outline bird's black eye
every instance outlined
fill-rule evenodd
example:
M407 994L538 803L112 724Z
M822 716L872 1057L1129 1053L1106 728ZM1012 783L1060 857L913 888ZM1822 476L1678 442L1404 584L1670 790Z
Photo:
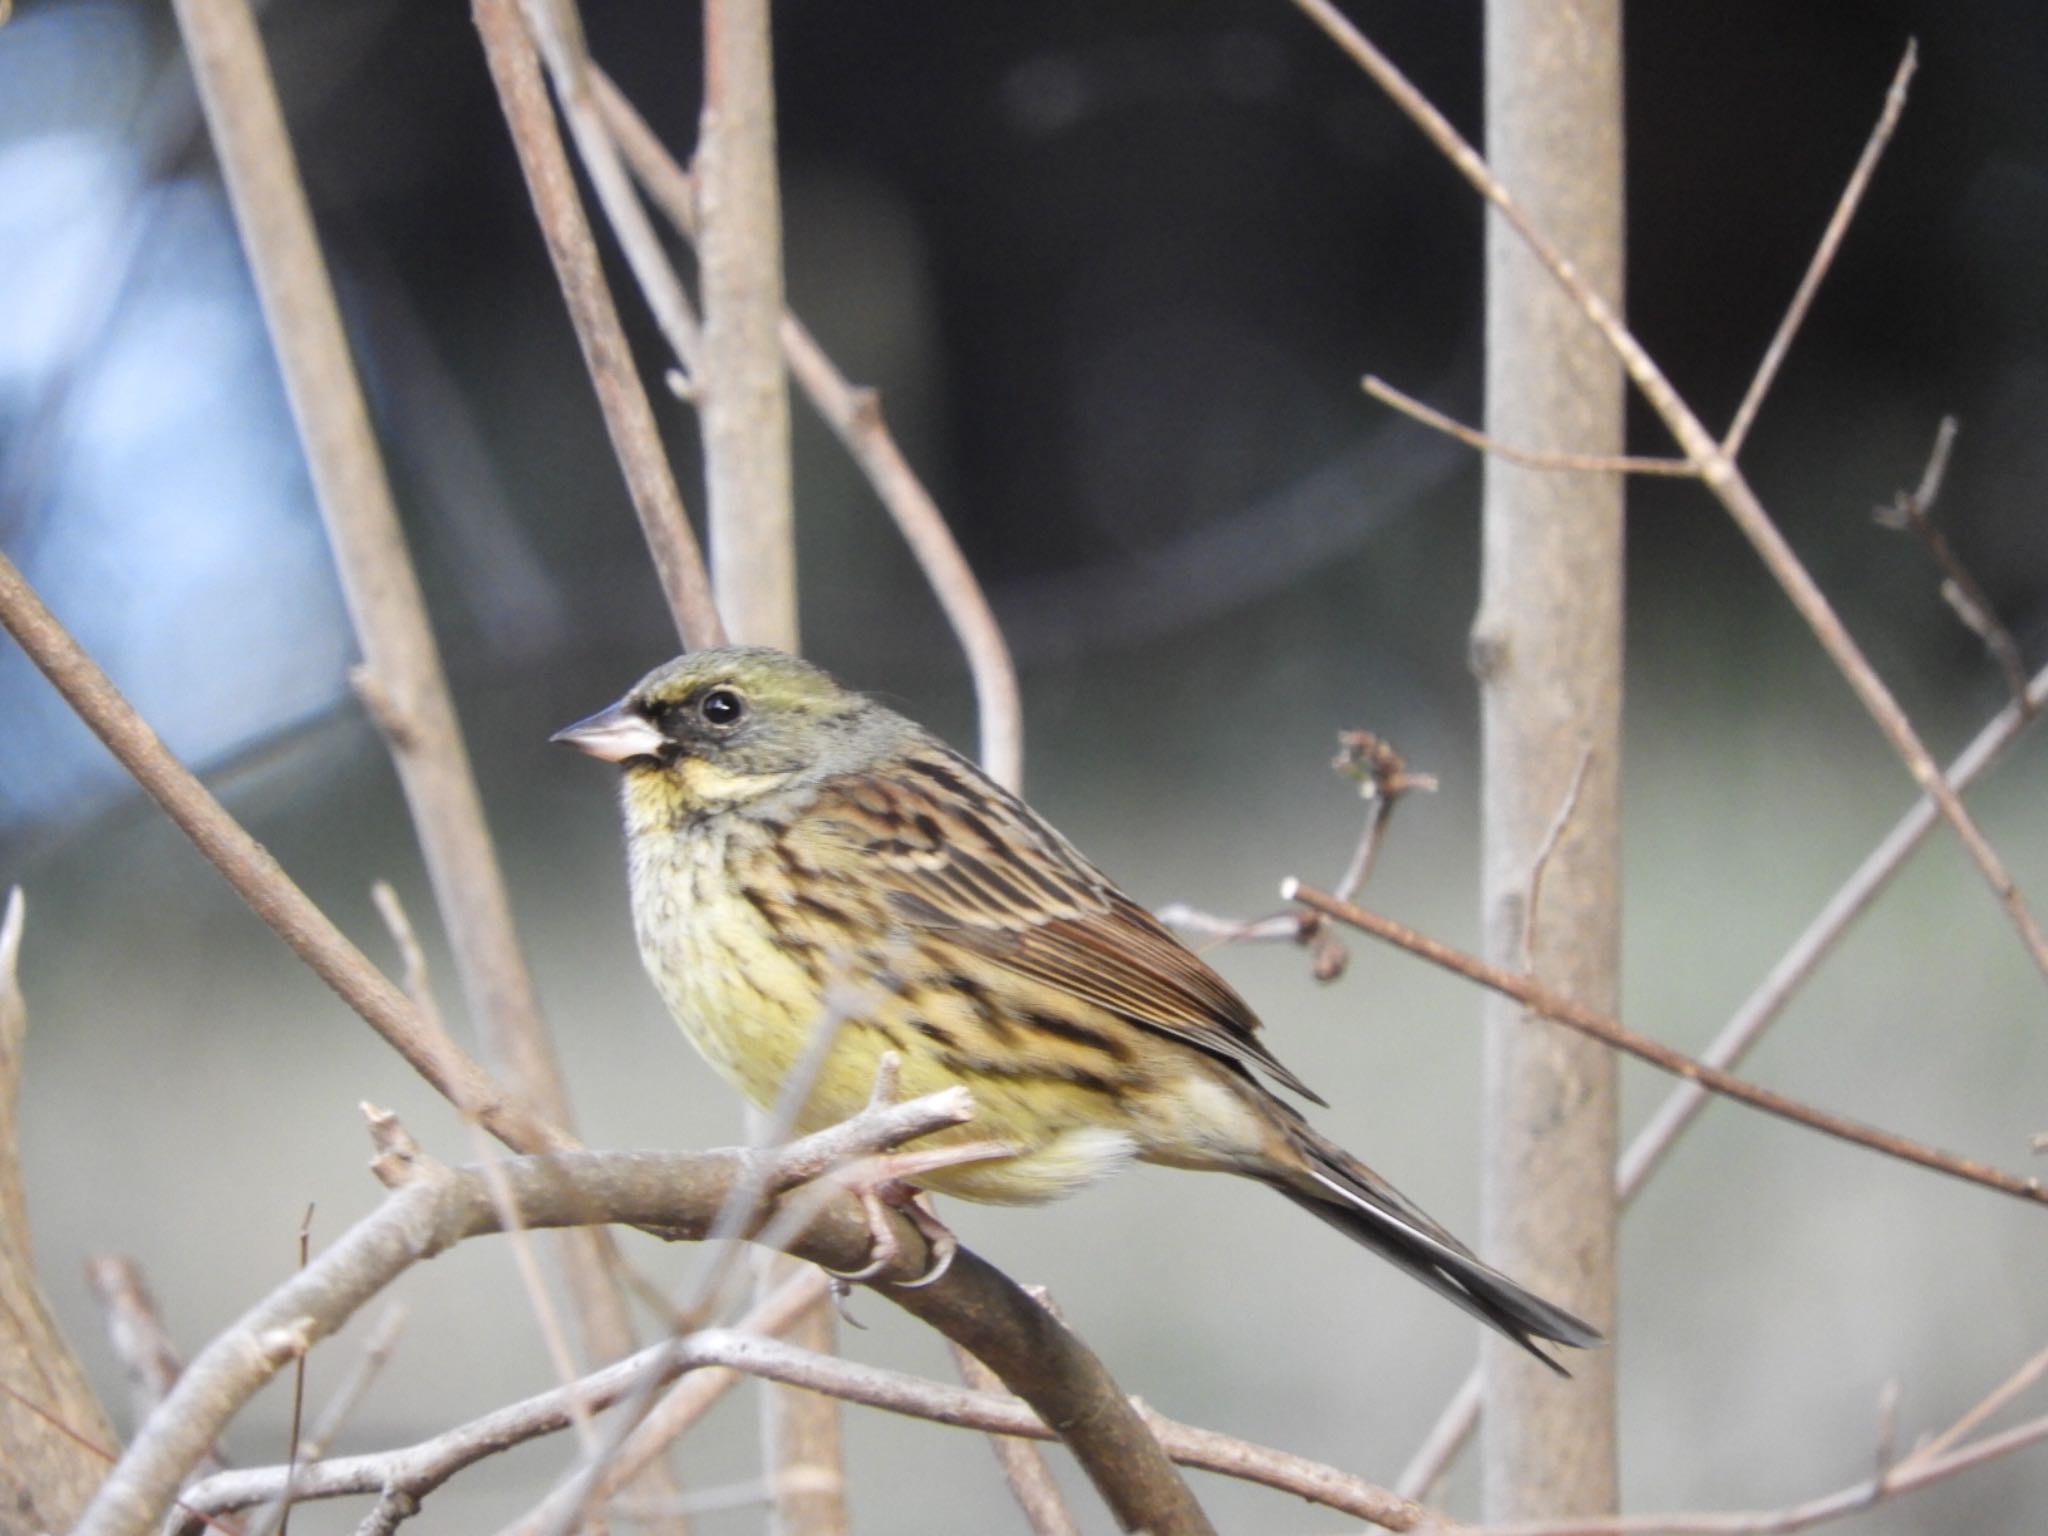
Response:
M745 702L737 691L728 687L718 687L710 690L703 695L698 705L698 713L703 721L714 728L729 729L738 724L745 714Z

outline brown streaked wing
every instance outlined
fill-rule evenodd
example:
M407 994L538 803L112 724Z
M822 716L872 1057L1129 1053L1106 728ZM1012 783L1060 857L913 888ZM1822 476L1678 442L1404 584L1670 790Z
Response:
M855 855L862 882L878 889L896 920L935 931L997 965L1064 991L1140 1026L1176 1038L1245 1069L1255 1066L1282 1085L1321 1106L1324 1102L1271 1054L1257 1037L1258 1019L1235 991L1146 911L1128 898L1033 811L948 749L934 747L915 754L890 776L848 775L826 781L790 835L801 842L817 838ZM840 861L814 858L808 861L829 870Z

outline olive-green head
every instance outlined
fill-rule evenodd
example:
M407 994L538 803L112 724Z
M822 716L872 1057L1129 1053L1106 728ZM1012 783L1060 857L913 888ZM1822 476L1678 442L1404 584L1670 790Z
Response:
M650 672L614 705L557 733L551 738L625 767L630 781L659 776L670 797L693 808L747 802L775 790L867 766L918 734L916 726L838 683L821 669L780 651L758 647L718 647L690 653Z

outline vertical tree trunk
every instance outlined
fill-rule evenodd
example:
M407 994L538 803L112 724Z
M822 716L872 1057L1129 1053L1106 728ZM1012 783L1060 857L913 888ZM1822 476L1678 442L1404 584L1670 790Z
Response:
M704 377L698 381L706 459L707 520L715 597L728 630L740 642L797 650L798 630L788 390L780 337L784 292L768 0L707 0L705 8L705 90L697 166L700 270L704 313Z
M1622 629L1622 489L1618 476L1525 470L1490 457L1485 465L1484 572L1472 652L1483 703L1483 921L1487 956L1607 1012L1617 1003L1619 902L1618 772ZM1616 1066L1604 1049L1492 997L1487 1001L1482 1248L1490 1261L1607 1330L1614 1319ZM1487 0L1486 18L1487 155L1498 176L1611 303L1621 307L1623 190L1619 0ZM1500 441L1536 449L1610 454L1622 450L1623 384L1619 363L1497 214L1488 215L1486 430ZM1561 1381L1505 1341L1487 1338L1483 1508L1493 1521L1612 1511L1617 1493L1613 1349L1572 1357L1573 1381ZM1531 874L1584 760L1581 790L1542 873L1530 942Z
M706 459L709 536L714 592L729 632L736 641L796 651L799 644L787 382L779 334L784 310L769 0L707 0L705 8L705 95L698 154L699 243L705 323L701 407ZM763 1440L774 1536L837 1536L848 1529L839 1408L835 1400L799 1388L762 1385ZM829 1353L836 1343L834 1313L820 1306L786 1333L790 1343ZM799 1261L763 1253L757 1260L757 1285L765 1293Z

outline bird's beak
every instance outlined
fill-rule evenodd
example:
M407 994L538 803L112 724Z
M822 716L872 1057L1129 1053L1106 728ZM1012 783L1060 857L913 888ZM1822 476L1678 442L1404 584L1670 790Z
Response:
M569 744L594 757L611 762L623 762L634 757L658 755L668 744L661 732L640 713L623 701L555 733L549 741Z

